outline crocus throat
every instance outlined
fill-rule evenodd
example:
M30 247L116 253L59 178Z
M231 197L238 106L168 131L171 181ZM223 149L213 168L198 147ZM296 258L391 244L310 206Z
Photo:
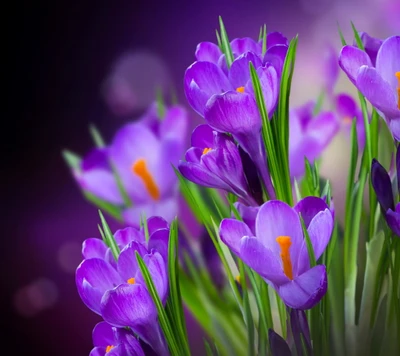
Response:
M135 161L132 167L132 171L140 178L141 178L149 194L153 200L159 200L160 198L160 192L158 187L153 177L147 168L146 161L142 158Z
M115 347L112 345L108 345L106 348L105 352L107 353L113 348Z
M135 279L133 276L131 279L130 277L127 281L128 284L135 284Z
M289 249L292 243L291 242L291 238L288 236L280 236L276 238L276 240L279 245L281 250L280 255L283 265L283 269L286 276L291 280L293 280L293 276L292 263L291 261Z
M398 97L398 107L400 110L400 71L398 72L396 72L395 75L397 77L398 83L397 93Z
M203 153L202 151L202 155L204 155L213 149L209 148L204 148Z
M244 93L245 91L245 87L243 86L239 86L241 87L236 88L236 91L240 93Z

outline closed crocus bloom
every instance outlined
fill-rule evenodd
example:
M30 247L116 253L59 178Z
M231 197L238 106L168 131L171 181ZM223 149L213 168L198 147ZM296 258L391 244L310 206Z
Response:
M290 111L289 122L289 164L291 177L297 178L302 176L305 171L305 167L304 158L306 158L312 163L322 154L324 150L329 144L339 129L339 125L335 116L332 112L322 112L314 116L313 114L314 102L309 102L304 105Z
M377 54L383 42L383 40L381 39L375 38L369 35L368 33L364 32L360 32L360 38L364 47L365 51L369 56L373 65L374 65L375 67L376 63Z
M269 344L271 351L272 356L292 356L291 350L290 349L286 341L278 334L272 329L269 329L268 332L269 340Z
M148 220L149 241L146 243L143 230L127 229L117 231L114 238L118 243L129 242L124 246L119 245L121 250L117 260L111 260L109 249L93 239L85 240L83 251L85 259L78 267L76 273L76 283L79 295L88 308L100 315L111 325L120 328L129 327L145 342L149 344L155 351L161 355L167 354L165 341L157 321L157 311L144 281L136 260L136 251L142 257L149 270L161 300L165 304L168 290L167 265L167 258L169 231L168 223L160 217L153 217Z
M329 241L333 228L333 216L322 198L317 207L314 200L300 201L297 207L293 208L283 202L276 200L268 201L261 206L256 217L255 228L255 235L244 222L233 219L225 219L221 222L219 231L222 241L245 263L263 277L266 282L275 288L286 305L294 309L309 309L316 305L326 293L327 285L327 273L324 265L317 265L311 268L306 244L299 214L303 217L314 251L315 258L318 259L324 251Z
M94 329L92 335L94 347L90 352L90 356L144 356L145 354L142 349L139 342L133 333L127 329L114 327L105 322L99 322Z
M186 111L178 105L168 108L163 119L159 118L154 104L143 117L136 122L130 123L121 128L114 137L110 146L100 149L93 150L81 163L81 169L74 172L74 176L82 189L105 201L121 207L124 221L126 224L138 226L142 215L150 216L163 215L169 222L178 214L178 181L171 165L177 165L184 152L188 119ZM113 168L121 181L122 186L133 206L127 206L119 188Z
M375 67L369 55L364 51L353 46L344 46L341 51L339 59L339 64L349 78L358 89L386 120L393 135L396 140L400 140L400 36L393 36L385 39L377 52Z
M388 225L395 235L400 236L400 202L395 205L395 195L393 191L390 176L384 167L374 158L371 167L371 181L383 214ZM396 156L397 184L398 194L400 194L400 149L398 146Z
M192 133L192 146L185 154L186 161L180 161L179 165L179 169L183 176L189 180L197 184L208 187L222 189L226 191L231 192L239 197L249 205L256 205L256 203L249 193L249 188L243 170L241 159L237 145L234 142L228 135L217 132L207 125L198 125Z

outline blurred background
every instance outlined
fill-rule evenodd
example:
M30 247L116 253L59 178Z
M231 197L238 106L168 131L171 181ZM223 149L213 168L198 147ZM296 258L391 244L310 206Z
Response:
M218 26L218 15L222 16L230 37L257 37L260 26L265 23L269 31L280 31L290 38L299 33L299 47L293 86L292 105L298 105L317 96L324 78L321 72L321 58L327 44L332 44L339 52L340 44L337 28L338 22L347 40L351 42L350 20L359 29L379 38L400 33L400 0L255 0L147 1L79 2L60 0L56 2L21 2L10 17L6 35L9 46L6 57L10 62L6 68L6 112L3 122L2 210L3 234L2 254L3 258L1 317L3 345L10 345L14 354L69 355L88 355L92 347L91 333L94 326L100 319L85 307L75 290L74 272L81 260L81 244L85 238L97 236L98 211L84 200L61 156L61 150L67 148L82 155L93 146L87 126L93 122L108 141L122 124L139 117L153 100L156 87L161 87L166 92L175 91L180 102L186 106L182 85L184 71L193 62L196 45L202 41L215 41L215 30ZM333 180L335 204L341 210L340 196L345 192L340 183L346 175L347 140L339 135L328 149L322 171ZM337 89L352 93L354 88L341 76ZM195 343L198 330L190 323L191 341ZM194 126L200 119L191 111ZM109 219L112 230L119 227Z

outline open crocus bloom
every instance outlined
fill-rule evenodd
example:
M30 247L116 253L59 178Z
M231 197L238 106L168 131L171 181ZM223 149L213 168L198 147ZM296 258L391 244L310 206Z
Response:
M90 239L83 244L83 250L84 260L78 267L76 271L76 283L79 295L88 308L102 316L105 321L113 326L121 328L129 327L145 342L149 344L158 354L164 355L168 353L166 344L157 320L157 310L147 288L136 259L136 251L142 257L149 271L161 300L166 303L168 288L167 265L167 257L169 233L169 228L167 222L159 217L148 218L149 241L146 243L143 231L131 228L120 230L115 233L115 239L121 250L117 260L111 260L112 255L107 247L101 240ZM128 242L125 246L121 246L124 242Z
M319 302L326 292L327 288L327 273L324 265L317 265L311 268L306 244L299 215L301 213L313 246L315 258L318 259L324 251L329 241L333 228L333 216L326 204L321 198L309 197L302 200L293 208L283 202L276 200L268 201L261 206L256 217L255 230L255 236L245 223L234 219L224 219L220 225L220 232L221 240L245 263L263 277L266 282L275 288L286 305L295 309L309 309Z
M370 57L366 52L358 48L351 46L344 46L341 51L339 59L339 64L349 78L358 89L370 102L386 120L395 139L400 141L400 36L393 36L386 39L379 48L376 57L376 66L374 67Z
M139 121L127 124L117 132L110 146L100 149L94 149L81 163L80 170L73 173L82 189L105 201L121 207L126 224L138 226L142 215L151 216L163 216L170 222L178 213L178 181L171 165L177 165L184 152L188 118L185 110L178 106L170 107L162 120L158 118L154 105ZM121 181L122 186L133 206L127 206L120 189L114 171L116 172Z
M89 356L119 356L123 355L144 356L145 354L138 340L132 332L126 329L114 327L104 321L98 323L93 330L92 336L94 347L91 351Z

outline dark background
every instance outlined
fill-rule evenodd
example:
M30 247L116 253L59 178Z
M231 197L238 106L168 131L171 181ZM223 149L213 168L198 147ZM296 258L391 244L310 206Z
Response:
M353 15L366 30L374 30L384 34L390 30L382 27L382 15L371 1L363 2L363 12L355 1L295 0L267 1L183 1L85 1L79 2L60 0L56 2L21 2L15 5L15 9L3 12L6 22L6 50L3 56L8 62L4 67L6 80L3 85L6 106L1 134L3 138L1 188L2 214L2 271L1 332L3 344L12 348L12 354L37 353L44 355L87 355L92 347L91 332L99 318L86 308L77 295L74 279L74 270L81 260L80 245L85 238L96 236L98 219L96 209L84 201L61 156L61 149L68 148L83 155L92 145L88 130L89 123L95 123L107 140L126 120L136 118L144 109L138 108L122 116L117 115L105 102L101 88L115 61L128 50L146 50L163 59L181 102L185 105L182 84L184 70L193 62L196 44L204 40L215 41L215 30L218 26L218 16L222 15L230 37L257 36L260 25L267 23L269 31L278 30L290 37L300 33L300 44L304 44L303 58L314 58L325 38L334 37L333 43L338 43L335 31L336 21L347 21ZM196 342L196 329L191 325L192 342ZM346 3L356 4L352 11L344 9ZM315 34L325 28L327 33ZM112 228L118 227L111 222Z

